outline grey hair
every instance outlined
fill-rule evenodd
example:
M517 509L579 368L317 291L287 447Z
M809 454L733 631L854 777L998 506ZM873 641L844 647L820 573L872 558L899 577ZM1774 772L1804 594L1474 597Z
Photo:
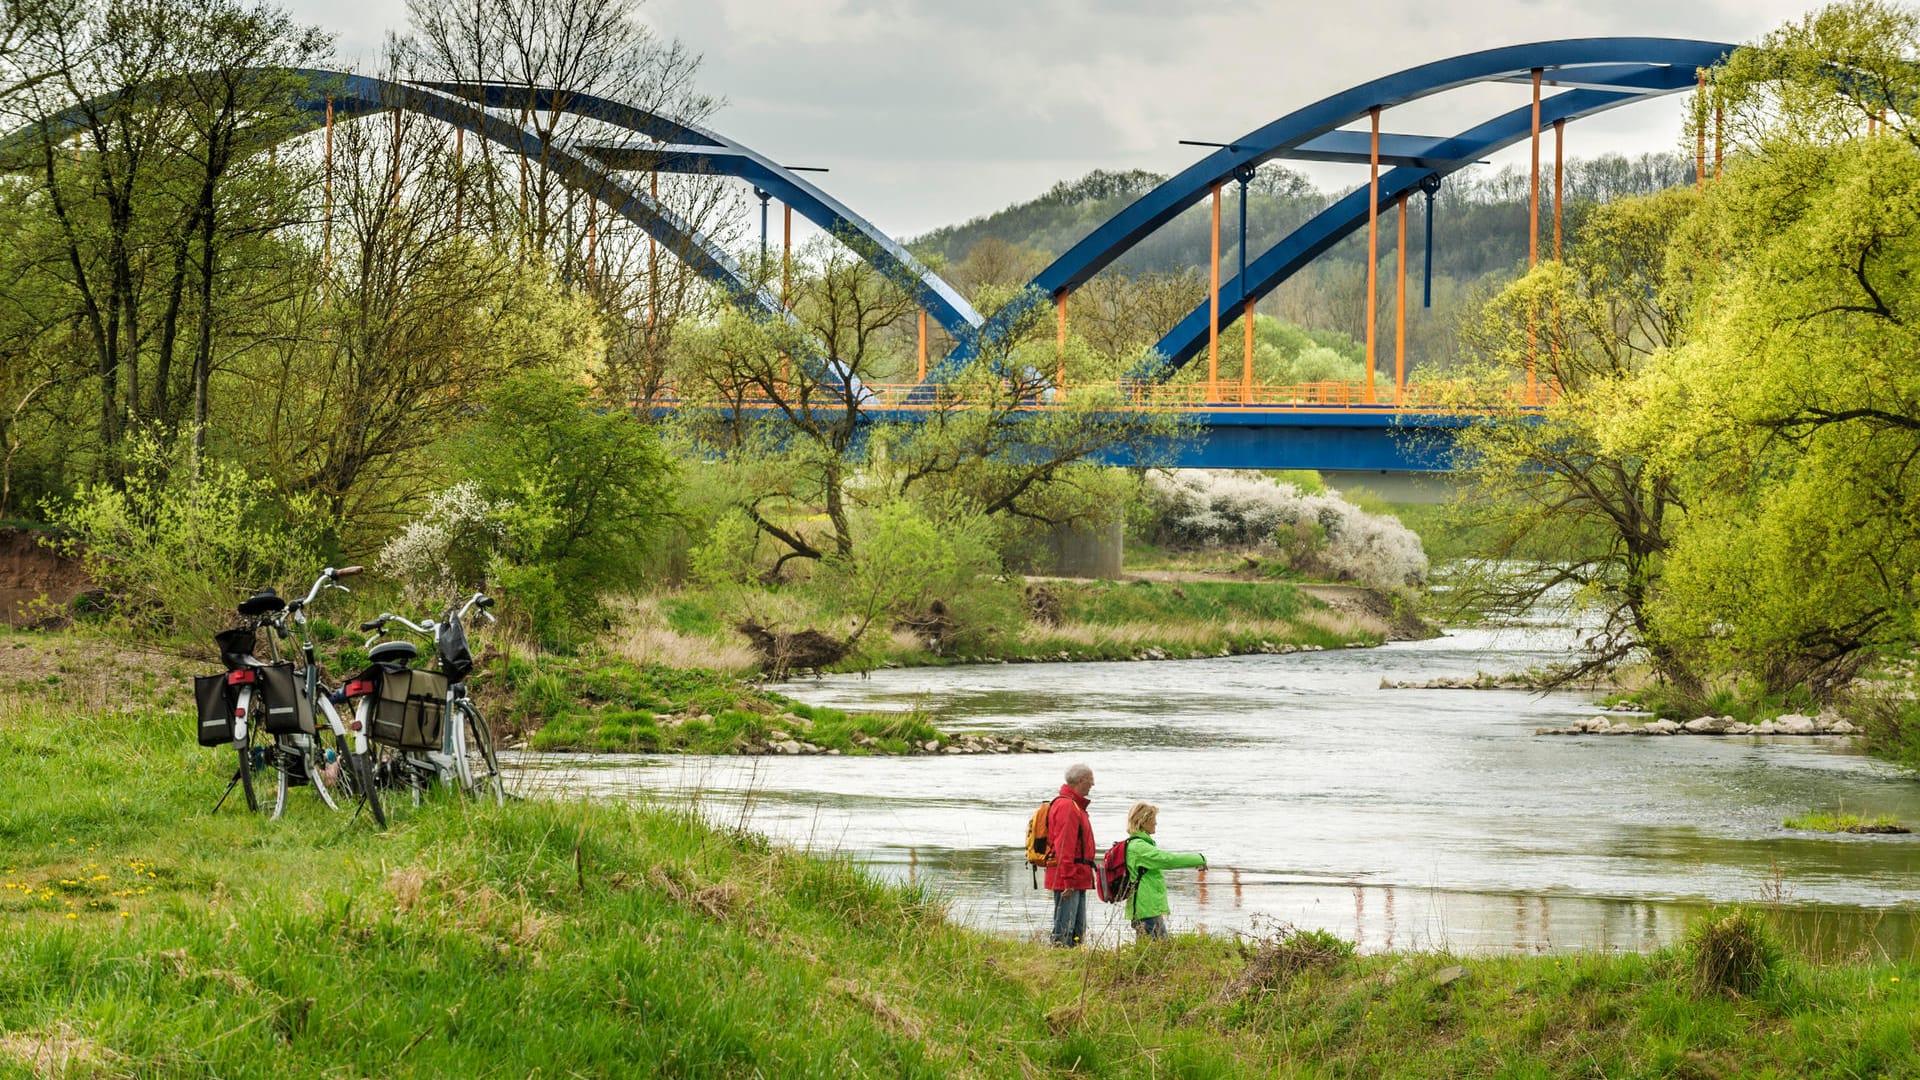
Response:
M1083 763L1076 763L1067 769L1065 775L1065 782L1070 785L1078 784L1091 778L1092 772L1091 767Z

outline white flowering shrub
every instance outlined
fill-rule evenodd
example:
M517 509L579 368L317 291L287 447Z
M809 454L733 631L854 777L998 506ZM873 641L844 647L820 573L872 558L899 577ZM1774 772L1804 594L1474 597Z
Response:
M407 601L432 608L485 586L490 561L508 540L506 503L485 499L476 484L464 481L429 498L428 508L383 547L377 559L382 572L399 583Z
M1158 517L1160 541L1174 546L1204 548L1262 548L1280 551L1296 569L1382 587L1395 587L1422 581L1429 565L1418 536L1392 517L1368 513L1340 498L1337 492L1305 494L1292 484L1275 482L1257 473L1196 470L1150 473L1146 493Z

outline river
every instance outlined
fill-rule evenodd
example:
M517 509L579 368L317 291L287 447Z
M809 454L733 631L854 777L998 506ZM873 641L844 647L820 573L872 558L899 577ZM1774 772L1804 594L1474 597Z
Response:
M1205 852L1210 871L1169 873L1174 928L1263 933L1280 923L1332 930L1368 949L1447 949L1461 952L1647 950L1675 940L1690 917L1714 903L1763 901L1781 906L1796 945L1823 957L1868 950L1905 958L1920 954L1920 845L1914 837L1829 836L1784 830L1782 818L1816 808L1920 821L1920 783L1827 737L1536 737L1533 731L1594 713L1587 695L1510 691L1380 690L1380 682L1527 670L1567 651L1571 632L1537 628L1502 632L1474 630L1380 648L1167 662L991 665L905 670L800 681L776 689L810 703L866 711L921 707L947 729L1020 734L1057 749L1055 755L715 758L519 755L526 785L606 797L699 798L708 814L814 850L844 853L884 875L929 885L966 924L1026 935L1046 928L1050 894L1034 889L1019 851L1026 818L1076 760L1095 769L1091 816L1101 847L1121 836L1126 809L1137 799L1158 803L1161 847ZM1114 910L1093 902L1092 931L1112 941L1126 928Z

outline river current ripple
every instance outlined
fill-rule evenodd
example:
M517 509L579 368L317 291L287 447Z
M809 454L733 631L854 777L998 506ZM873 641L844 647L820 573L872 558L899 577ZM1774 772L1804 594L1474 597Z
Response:
M1058 749L1053 755L717 758L518 755L530 785L606 797L698 798L709 815L806 848L844 853L884 875L928 884L967 924L1024 935L1045 929L1050 895L1034 889L1018 849L1026 818L1074 760L1096 770L1091 816L1101 847L1121 836L1126 809L1137 799L1159 804L1162 847L1206 852L1213 869L1169 874L1175 928L1260 932L1280 922L1335 931L1370 949L1444 948L1459 951L1647 950L1675 940L1690 916L1715 903L1766 901L1782 905L1798 945L1818 953L1916 955L1920 846L1912 837L1831 837L1785 831L1782 818L1816 807L1920 821L1920 784L1832 738L1536 737L1533 733L1595 712L1586 695L1510 691L1382 690L1379 683L1525 670L1566 652L1572 633L1536 627L1522 631L1460 631L1432 641L1313 653L1162 662L992 665L906 670L801 681L776 688L805 702L855 710L925 709L945 728L1022 735ZM1097 902L1090 918L1099 937L1118 941L1124 924Z

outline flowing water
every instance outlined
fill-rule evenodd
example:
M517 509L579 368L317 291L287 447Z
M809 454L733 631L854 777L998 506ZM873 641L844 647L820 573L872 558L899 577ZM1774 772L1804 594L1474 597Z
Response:
M1174 927L1258 931L1277 922L1333 930L1369 949L1447 948L1460 951L1645 950L1673 941L1693 914L1714 903L1764 901L1782 905L1796 944L1819 954L1920 955L1920 845L1913 836L1833 836L1786 831L1782 818L1816 808L1920 821L1920 784L1828 737L1536 737L1532 732L1594 713L1587 696L1513 691L1380 690L1380 682L1525 670L1564 653L1573 641L1564 630L1460 631L1431 641L1352 650L1168 662L994 665L888 671L799 682L778 689L805 702L863 711L923 708L944 728L1022 735L1057 749L1053 755L713 758L522 756L529 783L604 796L698 797L709 814L812 849L844 853L886 875L930 885L966 923L1021 935L1046 929L1051 895L1033 888L1019 848L1027 817L1076 760L1095 769L1091 816L1101 848L1122 835L1126 810L1136 799L1158 803L1161 847L1205 852L1212 869L1169 873ZM1110 908L1093 902L1093 932L1114 941L1126 927Z

